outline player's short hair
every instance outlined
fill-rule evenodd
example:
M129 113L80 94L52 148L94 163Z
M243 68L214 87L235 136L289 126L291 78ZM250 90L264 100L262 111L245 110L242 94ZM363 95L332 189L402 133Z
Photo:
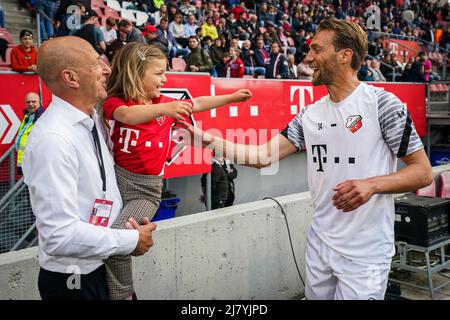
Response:
M151 45L139 43L130 43L125 46L116 53L112 62L112 69L107 86L108 96L114 96L126 100L132 100L137 102L146 101L148 100L147 93L145 90L142 82L145 72L150 64L155 60L163 60L167 62L167 58L163 51L157 47Z
M362 64L368 49L367 33L356 23L344 20L333 18L328 18L320 22L317 32L325 30L334 31L333 40L333 44L337 52L343 49L350 49L353 53L351 64L352 69L359 70Z

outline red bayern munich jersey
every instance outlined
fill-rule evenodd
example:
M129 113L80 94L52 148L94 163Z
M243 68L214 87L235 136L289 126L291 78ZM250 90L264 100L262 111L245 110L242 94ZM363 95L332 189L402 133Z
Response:
M169 151L172 124L174 123L175 119L165 115L146 123L135 125L130 125L122 123L118 121L113 121L111 137L113 148L114 158L117 165L133 173L147 175L163 175L167 156ZM126 101L117 97L110 97L105 100L103 107L107 120L113 120L113 113L116 108L120 106L130 106L138 104L132 100ZM177 100L172 98L161 95L159 98L152 100L153 104L165 103Z

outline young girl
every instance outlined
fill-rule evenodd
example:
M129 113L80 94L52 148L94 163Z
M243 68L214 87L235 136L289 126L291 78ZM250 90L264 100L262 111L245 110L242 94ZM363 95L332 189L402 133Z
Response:
M167 60L164 54L159 48L144 44L132 43L119 50L112 63L112 71L108 83L108 97L103 105L104 116L109 120L114 120L111 129L112 150L114 154L117 181L124 204L123 210L111 228L123 228L131 217L141 224L144 218L151 219L158 209L161 197L164 168L169 149L172 123L177 120L182 120L193 112L199 112L233 103L247 101L251 96L251 91L244 89L238 90L232 94L213 97L208 96L195 98L191 101L181 101L161 95L160 90L167 80L165 75ZM112 256L105 261L110 298L114 300L129 299L133 293L131 256Z

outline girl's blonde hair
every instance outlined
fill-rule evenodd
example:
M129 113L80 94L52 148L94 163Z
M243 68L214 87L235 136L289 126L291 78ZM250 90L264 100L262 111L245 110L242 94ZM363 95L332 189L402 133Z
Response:
M138 43L130 43L117 52L112 62L112 71L108 81L107 89L108 97L114 96L122 99L126 101L131 100L137 102L146 102L148 98L143 85L142 80L147 69L152 60L165 60L167 63L167 58L161 49L151 45Z

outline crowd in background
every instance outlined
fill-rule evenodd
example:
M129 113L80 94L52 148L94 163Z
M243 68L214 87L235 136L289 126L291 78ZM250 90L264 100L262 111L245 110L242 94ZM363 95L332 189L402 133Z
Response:
M254 1L218 0L202 1L180 0L134 0L129 8L148 13L148 22L138 27L126 19L119 20L112 17L99 18L98 11L90 0L34 0L30 3L25 0L20 0L23 6L37 8L51 19L41 19L41 37L43 41L56 36L77 35L89 41L99 53L104 54L111 61L117 51L127 43L135 41L152 44L161 48L167 54L171 69L193 72L208 72L217 77L240 77L249 76L276 79L312 79L312 70L304 62L311 40L320 21L328 17L347 19L360 23L368 33L369 53L359 73L360 80L373 81L413 81L422 82L440 79L439 68L445 67L446 50L450 49L449 1L389 0L372 1L336 0L258 0ZM410 57L405 61L383 46L383 39L388 37L404 40L421 40L422 50L416 57ZM379 29L368 29L367 22L373 20L369 12L372 5L379 6ZM81 17L81 25L76 28L68 28L72 17ZM81 9L72 13L66 9L73 4ZM429 59L430 53L438 53L438 59Z

